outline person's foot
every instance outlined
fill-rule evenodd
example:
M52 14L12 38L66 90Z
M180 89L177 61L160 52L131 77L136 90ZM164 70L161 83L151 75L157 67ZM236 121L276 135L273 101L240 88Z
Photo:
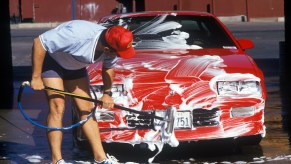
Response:
M66 164L66 162L62 159L61 159L57 161L56 164Z
M94 159L95 163L96 164L119 164L117 159L113 156L111 156L108 154L107 153L107 158L102 161L98 161Z

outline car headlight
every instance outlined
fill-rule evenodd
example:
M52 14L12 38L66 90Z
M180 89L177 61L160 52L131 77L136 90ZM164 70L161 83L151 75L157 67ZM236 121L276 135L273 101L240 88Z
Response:
M217 89L218 95L225 96L230 96L239 95L243 96L252 95L261 96L261 86L259 82L257 81L218 81L217 84Z

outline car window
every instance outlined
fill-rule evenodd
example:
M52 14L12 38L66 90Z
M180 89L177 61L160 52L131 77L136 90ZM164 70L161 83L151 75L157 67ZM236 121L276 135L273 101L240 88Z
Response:
M136 49L178 49L183 48L190 49L213 48L231 48L236 49L235 44L218 22L213 18L209 16L192 16L178 15L164 14L166 15L150 16L142 16L126 17L110 19L102 23L105 26L120 25L124 26L132 31L134 35L134 44L133 44Z

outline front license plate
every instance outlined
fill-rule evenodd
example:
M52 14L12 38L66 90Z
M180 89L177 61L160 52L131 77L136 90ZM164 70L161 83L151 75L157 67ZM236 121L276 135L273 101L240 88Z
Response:
M174 125L175 129L191 129L192 127L192 121L191 112L189 111L177 111L176 113L175 124L174 122L175 126Z

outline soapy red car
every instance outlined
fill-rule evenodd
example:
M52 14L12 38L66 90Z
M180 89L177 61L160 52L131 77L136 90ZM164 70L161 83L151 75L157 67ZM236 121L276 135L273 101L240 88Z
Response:
M150 12L132 13L106 16L97 22L105 26L120 25L132 30L134 37L133 45L136 51L136 56L131 59L121 59L117 62L114 83L112 90L115 104L146 113L141 114L115 109L110 110L98 108L94 114L100 127L102 142L138 144L142 143L153 144L169 144L176 147L181 142L232 138L235 139L248 138L247 141L258 144L265 134L264 117L264 112L266 97L266 89L264 83L264 75L255 62L244 50L254 47L252 41L245 39L236 39L219 19L209 13L176 11L174 12ZM90 78L90 83L92 87L92 97L99 99L102 95L102 86L101 69L102 63L96 63L87 68ZM74 137L79 141L86 140L81 131L77 130ZM153 115L164 118L172 115L172 120L156 120ZM166 112L170 109L174 109L170 115ZM173 126L170 131L164 132L169 129L169 125ZM78 116L74 115L75 121Z

